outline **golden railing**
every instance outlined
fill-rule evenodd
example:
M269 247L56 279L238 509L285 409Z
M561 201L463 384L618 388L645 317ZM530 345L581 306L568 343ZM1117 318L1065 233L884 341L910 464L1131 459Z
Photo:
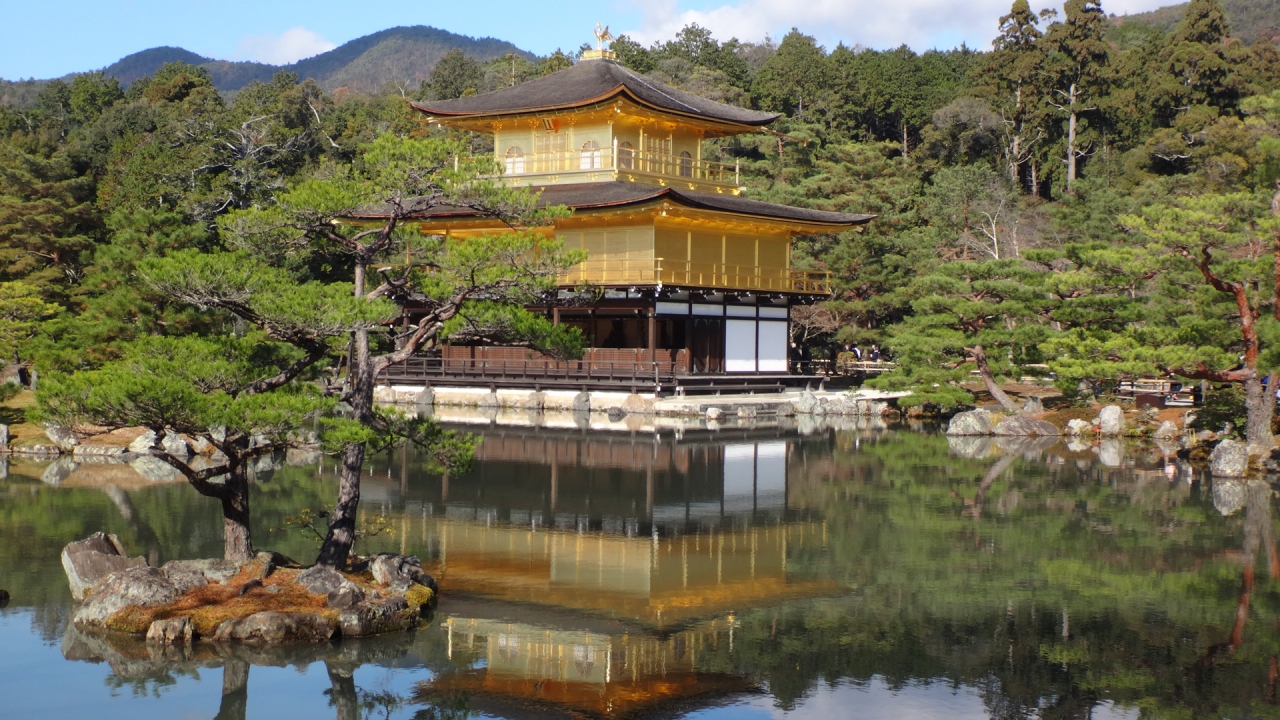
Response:
M606 170L657 176L679 180L738 185L740 177L738 166L670 154L606 147L598 150L572 150L526 154L516 157L499 156L498 160L504 169L504 176L515 179L525 175L579 173L587 173Z
M761 268L753 266L668 260L660 259L623 259L587 261L576 266L563 276L560 282L566 285L592 284L605 285L669 285L747 290L827 294L831 293L830 272Z
M650 152L632 151L629 156L626 151L620 149L615 152L617 169L621 171L630 171L687 180L739 184L739 167L709 161Z

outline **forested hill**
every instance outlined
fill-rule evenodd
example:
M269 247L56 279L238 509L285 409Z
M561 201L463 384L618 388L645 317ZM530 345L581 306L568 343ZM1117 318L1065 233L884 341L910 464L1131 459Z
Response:
M878 216L857 232L800 239L792 246L795 269L830 273L833 298L792 314L793 339L825 358L844 343L887 348L898 369L869 382L913 392L907 403L951 409L976 402L967 388L980 362L983 380L1054 373L1064 394L1086 401L1124 377L1178 377L1250 386L1251 398L1264 398L1259 378L1274 371L1280 386L1280 281L1271 247L1280 219L1270 211L1280 175L1280 45L1239 42L1221 0L1191 0L1173 33L1132 21L1117 25L1100 0L1068 0L1057 17L1041 17L1026 0L1009 0L1008 12L988 19L997 37L990 51L828 48L795 29L776 42L721 41L696 24L649 46L620 35L611 48L630 70L701 96L781 115L770 133L707 139L701 157L739 168L746 197L813 209ZM414 152L425 169L449 155L488 164L494 141L430 125L408 100L447 99L509 87L572 66L571 56L479 58L512 48L506 44L450 49L415 86L413 74L385 75L377 92L360 92L356 77L374 77L420 39L390 31L306 61L234 93L219 92L211 68L171 61L124 89L116 78L94 71L33 87L0 85L0 355L34 359L47 385L57 370L93 369L152 337L234 331L228 318L167 300L139 279L155 257L252 249L287 276L310 282L351 282L333 269L336 248L294 256L272 216L303 201L332 209L359 205L346 184L368 168L401 167L397 152ZM1215 423L1269 430L1260 401ZM2 101L9 89L35 97L23 108Z
M1234 36L1250 44L1261 38L1275 40L1280 38L1280 0L1222 0ZM1187 2L1157 9L1149 12L1124 16L1118 19L1122 22L1140 22L1154 26L1166 32L1170 31L1185 17Z
M222 92L239 90L253 81L268 82L277 71L285 70L298 74L300 79L314 79L321 87L331 90L344 87L353 92L374 92L390 82L405 81L414 88L429 75L438 60L452 49L459 49L468 56L484 61L514 54L530 60L535 56L508 42L492 38L474 38L427 26L391 28L350 41L330 51L284 66L252 62L236 62L207 58L181 48L157 47L129 55L105 68L105 74L116 78L126 86L143 77L154 74L167 62L183 62L205 68L210 74L215 86Z

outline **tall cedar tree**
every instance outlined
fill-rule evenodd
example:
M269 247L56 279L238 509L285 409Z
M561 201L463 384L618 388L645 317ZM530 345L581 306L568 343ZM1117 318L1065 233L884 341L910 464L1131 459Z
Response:
M1066 128L1054 128L1054 135L1062 141L1061 150L1066 167L1065 191L1072 194L1077 179L1080 159L1090 154L1092 147L1089 138L1087 117L1095 113L1111 82L1110 47L1105 38L1106 16L1097 0L1068 0L1064 6L1065 20L1051 24L1042 40L1049 52L1045 65L1049 83L1043 92L1044 101L1058 112Z
M993 42L994 51L987 55L975 74L979 82L989 83L984 89L992 100L994 108L1000 113L1004 129L1001 153L1011 181L1015 186L1024 187L1029 179L1023 167L1034 155L1034 149L1044 138L1044 129L1036 122L1043 112L1042 87L1045 57L1040 41L1042 34L1038 27L1039 18L1031 10L1026 0L1015 0L1009 14L1000 18L1000 34Z

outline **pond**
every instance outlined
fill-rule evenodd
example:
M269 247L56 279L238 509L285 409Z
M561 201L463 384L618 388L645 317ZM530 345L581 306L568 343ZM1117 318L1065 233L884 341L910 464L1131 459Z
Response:
M125 466L8 460L0 487L0 585L13 595L0 617L0 716L127 718L651 718L1007 718L1280 717L1276 701L1280 623L1272 491L1266 483L1215 482L1156 447L1107 443L952 441L931 429L860 421L831 425L754 423L718 427L477 426L485 441L471 470L448 477L432 474L411 450L397 450L371 460L363 487L362 522L382 532L362 540L357 550L416 553L439 579L444 594L431 620L411 634L276 651L212 647L156 650L134 641L79 632L68 622L74 608L58 557L63 544L103 529L152 562L221 555L218 506L175 479ZM260 463L253 490L255 543L307 561L318 544L284 517L330 504L336 488L333 459L297 452Z

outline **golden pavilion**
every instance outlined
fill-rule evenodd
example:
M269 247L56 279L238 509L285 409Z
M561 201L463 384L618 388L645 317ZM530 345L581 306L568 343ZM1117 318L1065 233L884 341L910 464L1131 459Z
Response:
M594 304L547 309L555 322L580 327L590 346L582 362L566 368L523 348L445 347L440 368L462 377L499 367L497 381L518 373L521 383L543 372L542 387L591 380L593 385L656 385L660 393L705 377L736 378L759 385L762 377L781 380L788 375L790 308L830 296L829 273L795 269L792 264L792 241L798 236L841 232L870 221L874 216L810 210L743 198L739 168L704 158L704 140L763 131L779 115L730 106L675 89L626 69L608 50L595 50L569 69L488 94L413 104L435 124L492 135L495 155L508 185L538 189L543 203L570 207L572 215L556 222L553 233L569 247L585 249L589 257L561 280L566 293L585 283L603 290ZM453 210L419 217L422 232L457 237L506 231L500 221Z

